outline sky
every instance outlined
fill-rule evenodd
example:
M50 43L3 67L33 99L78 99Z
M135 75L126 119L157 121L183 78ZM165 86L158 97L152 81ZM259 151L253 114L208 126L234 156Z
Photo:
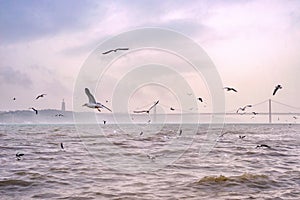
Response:
M0 83L1 98L0 111L19 110L24 110L34 106L40 109L60 109L62 99L65 100L67 110L72 110L73 95L78 75L89 56L102 42L124 32L149 27L155 27L169 29L184 35L196 42L207 54L214 64L218 72L224 87L229 86L236 88L238 93L225 92L225 110L230 111L247 104L255 104L270 98L277 101L299 108L299 88L300 61L299 57L300 47L300 1L269 0L189 1L99 1L95 0L79 1L64 0L58 1L33 0L23 1L8 1L0 0ZM127 99L133 106L128 106L128 111L148 104L159 98L164 100L164 105L172 105L180 108L180 102L172 104L176 99L176 94L163 97L169 89L156 85L152 87L147 86L135 91L131 97L137 100ZM113 94L110 87L104 87L95 97L102 102L108 99L107 106L112 106ZM184 77L192 88L205 88L205 78L197 83L197 78L193 78L193 74L185 74ZM207 100L206 110L212 108L208 88L196 92L194 96L200 96ZM283 88L276 95L272 97L273 90L277 84L281 84ZM42 93L48 94L42 99L35 100L36 96ZM119 68L110 71L110 75L118 74ZM283 107L277 110L291 112ZM81 94L86 98L83 89ZM121 77L115 76L116 81ZM146 50L143 56L148 55ZM11 100L15 97L16 101Z

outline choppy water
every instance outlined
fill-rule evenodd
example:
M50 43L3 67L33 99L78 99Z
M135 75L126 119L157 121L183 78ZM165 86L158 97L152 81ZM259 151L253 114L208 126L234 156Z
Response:
M122 129L115 125L102 125L101 128L88 125L84 125L76 129L74 125L0 125L0 199L7 199L300 199L300 126L296 125L225 125L224 129L217 134L224 136L210 139L208 132L209 127L203 125L198 127L193 135L194 125L189 125L182 127L178 125L150 126L146 129L128 126ZM17 151L26 154L19 160L15 159ZM259 144L267 144L272 148L255 148ZM245 135L245 139L240 139L239 135ZM64 144L64 149L60 148L60 143Z

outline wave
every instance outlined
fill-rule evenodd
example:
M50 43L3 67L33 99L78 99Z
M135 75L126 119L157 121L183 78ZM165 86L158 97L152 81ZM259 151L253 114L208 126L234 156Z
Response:
M29 182L21 180L12 179L10 180L4 180L0 181L0 187L11 186L24 186L24 187L28 186L32 184L32 182Z
M206 176L200 179L200 180L196 182L200 184L210 183L214 183L231 182L240 183L247 182L251 182L259 180L267 180L270 178L266 175L260 175L248 173L243 173L242 175L236 176L225 176L221 175L219 176Z

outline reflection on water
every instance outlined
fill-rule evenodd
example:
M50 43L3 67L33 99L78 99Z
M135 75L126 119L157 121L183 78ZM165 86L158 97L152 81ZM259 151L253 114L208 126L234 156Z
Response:
M115 125L101 125L101 130L94 131L95 127L87 125L82 129L76 129L74 125L0 125L0 193L1 199L151 199L296 199L300 199L300 161L299 157L300 149L300 125L226 125L214 141L210 140L207 126L201 125L194 132L195 126L190 125L184 127L174 124L164 126L158 130L155 126L143 130L143 134L138 130L129 126L121 128ZM260 144L267 144L272 148L255 148ZM17 161L15 153L24 153L21 159ZM203 151L209 149L209 153L204 155ZM64 149L59 145L63 143Z

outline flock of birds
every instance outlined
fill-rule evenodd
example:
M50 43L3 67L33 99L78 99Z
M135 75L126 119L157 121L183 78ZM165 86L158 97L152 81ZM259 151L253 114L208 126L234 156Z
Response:
M37 100L46 96L48 94L43 93L38 95L37 95L35 99L36 100ZM37 116L39 112L38 109L37 109L33 107L29 107L31 108L27 108L33 111ZM62 117L65 116L61 113L59 113L54 116L58 117ZM18 99L15 97L13 97L13 101L16 101Z
M103 104L99 102L97 102L94 96L93 96L88 88L85 88L85 94L87 95L88 99L88 103L83 104L82 106L85 106L92 109L97 109L101 113L101 109L105 109L110 112L112 112L112 110ZM150 111L159 103L158 99L156 102L147 109L139 110L135 110L132 112L138 114L142 113L145 113L149 115ZM112 49L104 52L101 54L105 55L113 52L130 50L128 49L130 48L115 48L117 49ZM253 106L249 104L242 107L238 108L236 112L237 114L241 111L245 111L248 108ZM224 87L223 89L229 92L238 92L235 88L231 87ZM283 89L281 85L277 85L273 91L273 96L277 93L279 89ZM23 155L25 154L17 152L16 156L17 160L20 160ZM256 146L256 148L266 147L267 148L271 148L271 147L265 144L261 144ZM43 98L46 94L45 95L44 93L39 95L34 99L38 100L39 98ZM28 109L30 109L34 111L36 115L38 114L38 110L33 107L32 107ZM156 158L155 157L148 155L147 156L147 157L152 160ZM61 150L65 148L64 147L63 143L60 143ZM243 136L239 135L239 139L243 139L247 136ZM201 102L204 100L200 97L196 98ZM184 130L180 129L179 133L179 137L182 133L183 131ZM170 106L170 110L173 111L176 109ZM63 116L63 114L58 114L54 116ZM191 97L192 93L186 93ZM251 112L255 115L259 114L255 112ZM106 124L106 120L103 120L103 124ZM142 135L144 131L141 131L140 135ZM14 96L13 100L15 101L16 99ZM219 136L221 137L225 134L223 134Z

